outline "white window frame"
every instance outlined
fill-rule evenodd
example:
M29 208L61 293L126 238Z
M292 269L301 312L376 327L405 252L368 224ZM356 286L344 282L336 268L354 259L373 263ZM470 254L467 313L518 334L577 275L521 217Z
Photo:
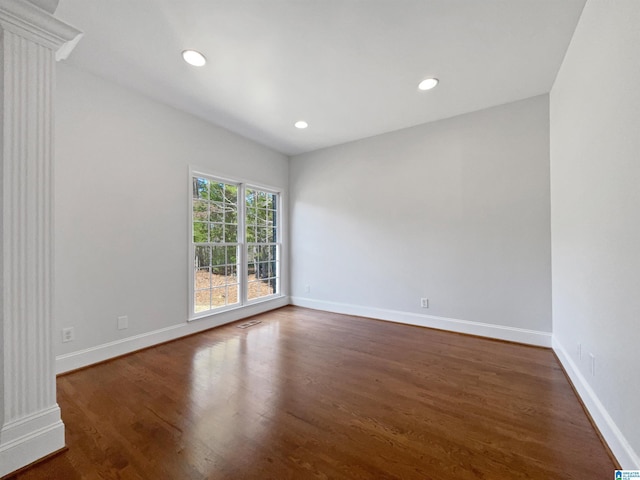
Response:
M191 167L189 171L188 207L189 211L188 219L189 251L188 265L189 305L188 320L191 321L207 317L284 297L283 288L287 280L282 276L286 270L284 266L285 251L284 238L286 231L286 222L284 212L284 193L283 189L251 181L224 176ZM195 313L195 243L193 239L193 198L192 183L194 177L204 178L210 181L236 185L238 189L238 233L237 237L238 249L238 303L222 306ZM246 240L246 192L247 188L277 195L277 211L279 219L276 223L276 242L269 243L276 245L277 256L276 265L276 293L248 300L248 253L249 245ZM250 245L260 245L260 243L253 243Z

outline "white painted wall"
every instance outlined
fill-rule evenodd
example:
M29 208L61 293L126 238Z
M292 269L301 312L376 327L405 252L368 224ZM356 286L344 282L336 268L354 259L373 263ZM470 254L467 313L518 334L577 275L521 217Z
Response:
M556 349L605 437L624 467L640 469L640 317L640 229L639 217L640 197L640 3L636 0L588 0L550 97L551 125L551 165L554 341ZM596 362L595 375L591 375L589 353L595 354ZM582 345L582 359L577 352L578 342Z
M212 325L205 320L192 322L189 328L171 330L175 325L186 325L188 310L188 266L189 211L189 164L223 175L286 188L288 181L288 159L283 155L136 93L64 64L58 64L56 112L55 238L55 352L60 356L168 328L173 332L188 333L199 326ZM61 344L61 328L75 326L76 340ZM117 316L129 315L128 330L117 330ZM70 368L82 364L81 360L66 366ZM150 340L167 340L165 335ZM125 353L122 349L103 352Z
M539 332L551 332L548 96L544 95L506 105L293 157L290 165L291 247L291 293L296 304L468 331L495 334L473 330L473 325L447 322L447 318ZM420 297L429 297L430 309L420 308ZM424 314L443 318L423 318Z

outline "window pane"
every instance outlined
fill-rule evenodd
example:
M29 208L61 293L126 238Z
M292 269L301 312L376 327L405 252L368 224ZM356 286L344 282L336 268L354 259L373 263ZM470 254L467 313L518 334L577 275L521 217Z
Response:
M208 181L205 179L197 177L193 177L193 199L208 199Z
M273 294L274 290L270 280L255 280L255 278L249 277L247 297L250 300L255 299Z
M198 222L193 222L193 239L194 243L207 243L209 240L209 228L208 223Z
M260 227L262 227L266 225L267 221L267 214L268 210L261 208L256 210L256 216L257 214L256 220L256 224Z
M210 242L215 243L219 243L224 241L224 229L223 224L217 223L213 223L209 224L209 232Z
M273 260L277 260L278 256L277 254L278 250L278 246L276 245L271 245L267 247L269 251L268 255L269 255L270 260L275 261Z
M237 234L238 230L237 225L235 225L225 224L224 242L229 243L233 243L237 242Z
M196 290L194 296L194 307L195 313L197 313L211 309L210 308L210 292L212 292L209 289L205 290L199 290L201 291Z
M268 262L261 262L257 263L257 268L256 277L259 279L263 279L268 277Z
M218 288L213 288L211 291L211 307L219 307L227 305L226 298L226 287L220 287Z
M276 278L277 272L277 245L251 245L248 249L247 265L248 273L248 282L247 295L249 300L260 298L277 293L278 279Z
M221 269L222 270L218 270L212 271L211 280L211 284L212 288L215 287L222 287L226 285L226 278L224 270L225 266L221 267L217 267Z
M226 205L225 211L224 222L228 224L237 224L238 222L238 215L237 208L236 206L232 206Z
M262 237L263 231L261 228L255 227L253 230L253 237L254 235L253 242L256 243L262 243L265 241Z
M277 270L276 269L276 262L274 261L272 261L268 263L268 277L271 278L275 277L276 275Z
M237 246L230 246L226 247L226 264L229 265L234 265L234 266L238 264L237 254L238 250Z
M224 198L224 184L222 183L211 183L210 188L210 197L209 195L210 200L218 202L222 202Z
M227 300L228 304L234 304L239 302L239 291L238 284L232 284L227 287Z
M237 283L238 280L237 275L237 265L228 265L227 264L226 269L227 284Z
M210 205L210 209L209 222L222 223L224 222L224 207L222 203L216 202L212 202Z
M247 272L249 276L249 277L254 276L255 276L256 268L255 263L251 262L250 261L247 265Z
M238 201L238 189L237 185L226 184L224 190L224 199L225 203L237 205Z
M252 226L247 226L246 233L246 239L247 243L254 243L256 240L256 227Z
M273 229L268 227L264 227L266 228L260 228L260 236L261 242L265 243L269 243L273 241Z
M208 202L201 200L194 200L193 205L193 220L195 221L204 222L208 221Z
M257 246L253 245L249 245L247 249L247 259L248 263L251 263L255 257L256 255Z
M210 277L210 271L209 267L200 267L196 269L194 281L195 288L196 290L207 289L211 288Z
M197 268L211 265L211 248L207 246L195 246L195 267Z
M257 217L256 219L257 212L256 214L257 210L254 206L247 205L246 214L247 218L246 219L246 223L248 227L255 226L257 223Z
M216 280L216 285L220 281L224 282L224 278L226 273L224 264L223 266L215 266L211 268L211 271L212 277L220 277L223 279L221 280Z
M226 254L225 256L226 247L222 246L213 246L212 249L212 265L226 265Z
M261 291L261 287L263 286L262 282L256 281L253 277L249 277L247 292L247 296L248 300L256 299L265 295Z

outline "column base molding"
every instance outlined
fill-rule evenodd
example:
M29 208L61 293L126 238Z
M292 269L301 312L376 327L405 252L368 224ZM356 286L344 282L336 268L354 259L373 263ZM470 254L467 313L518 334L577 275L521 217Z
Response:
M57 451L65 448L64 426L61 420L59 406L52 407L30 415L24 418L5 424L0 431L0 477L7 475Z

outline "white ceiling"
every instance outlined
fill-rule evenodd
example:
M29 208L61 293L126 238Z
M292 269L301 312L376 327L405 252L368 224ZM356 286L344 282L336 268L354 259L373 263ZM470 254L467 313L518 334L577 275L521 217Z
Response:
M257 141L286 154L292 155L546 93L550 90L586 0L61 0L55 15L86 33L68 62ZM209 59L206 67L193 68L182 61L181 51L188 48L199 50ZM418 81L433 75L442 81L436 89L424 93L417 90ZM307 130L294 129L293 123L303 118L310 124Z

